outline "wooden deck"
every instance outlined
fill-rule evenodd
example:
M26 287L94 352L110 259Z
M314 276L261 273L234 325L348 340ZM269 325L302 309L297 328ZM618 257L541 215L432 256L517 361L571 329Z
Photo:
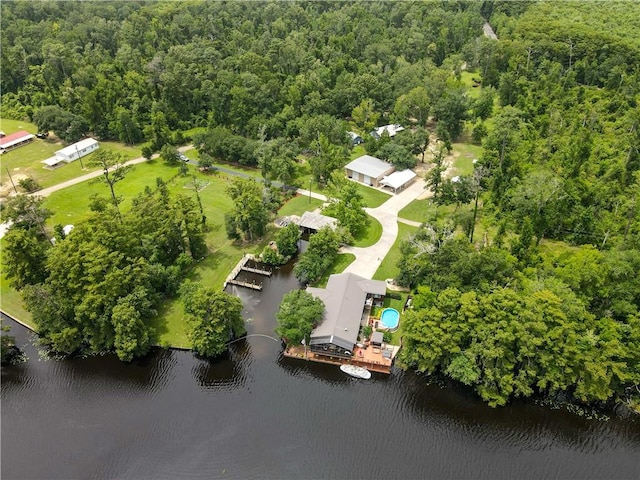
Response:
M365 348L355 347L353 356L349 359L341 357L325 355L310 351L302 346L288 347L283 353L286 357L291 358L303 359L316 362L336 365L349 364L360 366L374 372L390 374L393 360L400 348L396 346L389 346L387 347L391 353L391 358L387 358L383 357L381 348L375 348L371 346Z
M268 276L270 277L273 273L269 270L260 269L258 268L248 267L244 264L241 268L241 270L246 271L257 274Z
M262 291L262 283L258 284L254 282L247 282L235 279L241 271L246 271L257 274L268 276L270 277L272 273L270 270L265 270L246 266L246 263L250 260L256 261L255 260L254 256L245 254L225 280L223 288L226 288L227 284L231 284Z
M264 288L263 287L262 283L259 284L246 282L234 279L228 279L225 285L227 284L231 284L241 286L252 289L260 291Z

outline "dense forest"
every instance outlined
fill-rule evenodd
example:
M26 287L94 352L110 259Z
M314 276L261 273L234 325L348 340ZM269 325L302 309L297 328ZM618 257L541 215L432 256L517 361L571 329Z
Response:
M2 3L1 118L27 118L69 142L87 134L128 143L145 143L149 152L189 140L197 146L203 167L211 157L259 167L264 177L289 183L295 181L297 157L304 152L319 183L325 183L347 161L348 128L367 137L366 151L406 166L408 154L423 161L425 147L450 149L453 141L475 142L484 148L472 174L454 184L443 177L437 154L427 181L436 204L458 203L470 206L454 214L431 217L418 233L402 245L399 282L415 289L413 308L404 321L404 363L426 373L440 372L473 387L492 405L503 404L514 396L564 393L583 401L638 398L640 378L640 208L640 6L631 2L338 2L16 2ZM366 135L371 127L395 121L408 126L405 134L375 142ZM23 277L32 292L48 273L39 270ZM471 71L477 95L470 96L461 74ZM480 209L486 229L482 238L473 235ZM491 23L499 39L483 36L484 20ZM111 329L102 344L113 345ZM134 289L122 294L133 302Z

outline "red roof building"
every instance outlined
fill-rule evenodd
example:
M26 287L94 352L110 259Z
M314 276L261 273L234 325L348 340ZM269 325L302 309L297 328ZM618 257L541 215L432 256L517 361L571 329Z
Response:
M0 138L0 153L3 153L13 149L24 145L32 141L35 136L26 131L20 131Z

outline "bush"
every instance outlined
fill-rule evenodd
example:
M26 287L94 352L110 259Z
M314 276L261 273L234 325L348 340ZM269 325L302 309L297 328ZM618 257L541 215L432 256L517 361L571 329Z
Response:
M34 179L30 177L26 177L28 178L21 179L18 181L18 185L28 193L31 193L39 190L42 188L40 184Z

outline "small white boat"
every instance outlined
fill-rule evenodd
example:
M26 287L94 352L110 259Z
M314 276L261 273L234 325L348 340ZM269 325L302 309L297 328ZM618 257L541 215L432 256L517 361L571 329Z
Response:
M358 378L367 379L371 378L371 372L365 368L348 364L344 364L340 366L340 370L350 375Z

